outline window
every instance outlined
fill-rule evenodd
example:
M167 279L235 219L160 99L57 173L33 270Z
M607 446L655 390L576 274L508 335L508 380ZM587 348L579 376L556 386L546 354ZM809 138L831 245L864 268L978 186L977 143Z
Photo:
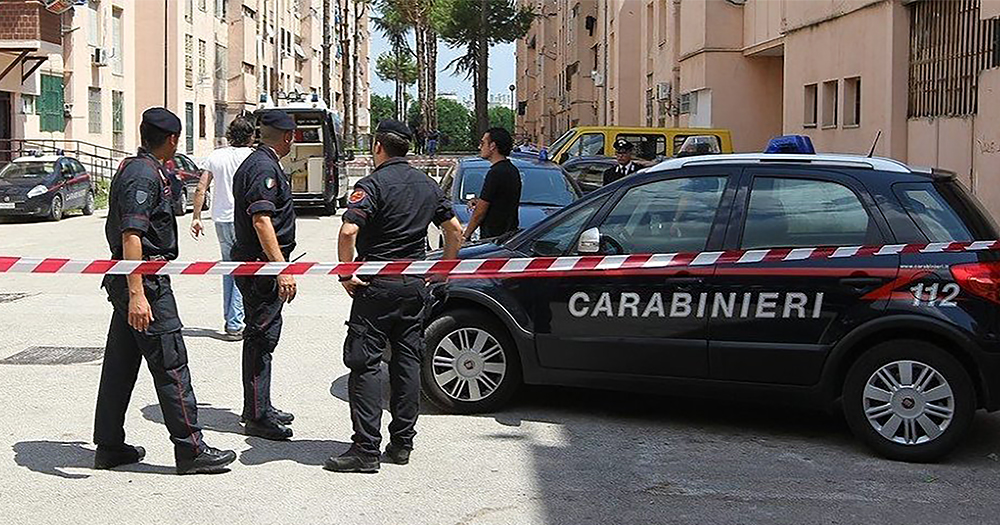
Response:
M22 113L26 115L32 115L36 114L36 97L33 95L23 94L21 95L22 105Z
M726 177L687 177L659 181L632 188L626 193L599 227L601 235L601 253L609 255L617 255L641 253L697 252L705 248L724 188Z
M857 246L877 243L881 240L863 205L853 191L838 183L817 180L767 177L756 177L753 183L741 245L741 249L840 246Z
M116 8L113 10L112 27L112 38L113 42L112 57L112 70L115 75L123 75L124 54L123 39L123 26L122 21L123 13L121 9Z
M193 20L194 0L185 0L185 12L184 16L186 22L191 23Z
M37 103L37 110L40 116L40 132L62 132L65 128L65 107L63 86L64 82L63 77L41 74L41 95Z
M194 40L192 35L185 35L185 87L191 90L194 86L193 55Z
M815 127L817 124L817 84L804 85L803 127Z
M846 78L844 84L844 126L860 126L861 106L861 81L860 77Z
M646 110L646 127L652 127L653 125L654 99L653 90L651 87L646 90L645 102ZM651 75L647 80L651 83Z
M572 144L564 155L567 158L582 156L594 156L603 155L604 149L604 135L592 133L583 135Z
M214 133L217 145L222 145L226 130L225 123L226 107L225 105L217 104L215 108Z
M207 12L207 1L205 0L199 0L199 9L203 12Z
M837 117L838 105L838 92L839 84L837 80L823 82L823 107L822 124L824 128L832 128L837 126L838 121Z
M185 126L184 126L186 137L186 150L189 154L193 154L194 150L194 104L189 102L185 104Z
M90 133L95 134L101 133L101 88L89 88L88 95L88 118L89 124L88 129Z
M614 140L624 139L635 145L634 155L639 158L648 160L652 160L658 156L666 156L666 137L661 134L618 134Z
M227 48L217 44L215 46L215 80L214 84L215 96L215 100L224 102L227 98L228 68L228 59Z
M530 245L530 250L533 256L559 256L567 254L571 250L575 251L575 243L582 229L593 215L603 204L606 199L598 199L573 210L566 214L545 232L538 236Z
M227 15L227 9L226 0L215 0L215 16L221 19L225 19Z
M667 34L668 28L667 24L668 8L667 0L660 0L659 5L659 41L660 45L664 45L667 40Z
M951 241L966 242L974 240L973 235L956 212L954 207L936 187L933 183L894 184L894 190L910 216L930 242L946 242Z
M198 75L198 84L202 84L207 77L207 43L203 40L198 40L198 56L199 60Z
M646 29L647 55L647 59L650 63L653 57L651 53L657 40L656 36L654 33L656 21L654 10L654 3L648 3L646 10Z
M113 149L124 150L124 93L120 91L112 91L112 121L113 143Z
M93 47L98 47L101 43L101 37L100 33L101 29L100 18L100 3L96 0L90 0L87 2L88 12L88 44Z
M206 114L206 106L200 103L199 108L199 138L203 139L206 138L207 119Z

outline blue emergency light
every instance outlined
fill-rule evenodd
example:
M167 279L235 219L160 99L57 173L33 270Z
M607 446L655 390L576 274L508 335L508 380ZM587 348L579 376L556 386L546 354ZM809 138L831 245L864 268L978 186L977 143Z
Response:
M775 137L770 140L765 153L786 153L809 154L815 154L815 150L810 137L802 135L786 135Z
M539 152L538 157L539 162L544 162L548 161L548 153L547 148L542 148Z

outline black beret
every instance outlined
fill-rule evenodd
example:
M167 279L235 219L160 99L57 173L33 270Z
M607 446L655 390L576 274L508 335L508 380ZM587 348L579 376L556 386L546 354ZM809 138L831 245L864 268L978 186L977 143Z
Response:
M632 151L635 147L633 143L624 139L617 139L614 143L614 149L617 151L627 152Z
M155 107L146 110L142 115L142 124L146 124L152 126L170 134L179 134L181 131L181 120L175 114L163 107Z
M260 125L269 127L283 131L291 131L296 129L296 124L293 118L282 110L274 109L262 111L260 118Z
M392 133L398 135L408 141L412 141L412 135L410 130L406 124L394 119L387 119L380 122L376 130L376 133Z

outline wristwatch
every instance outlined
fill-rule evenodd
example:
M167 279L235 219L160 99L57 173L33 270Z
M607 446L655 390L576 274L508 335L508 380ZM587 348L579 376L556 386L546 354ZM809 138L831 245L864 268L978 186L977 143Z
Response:
M341 282L345 282L353 279L354 275L350 274L351 275L342 275L338 277L339 281Z

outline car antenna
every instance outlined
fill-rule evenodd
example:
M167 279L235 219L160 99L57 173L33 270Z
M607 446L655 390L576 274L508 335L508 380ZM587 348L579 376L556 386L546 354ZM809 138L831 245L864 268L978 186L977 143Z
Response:
M882 132L881 128L877 133L870 150L867 156L869 158L873 157L873 155L880 137Z

